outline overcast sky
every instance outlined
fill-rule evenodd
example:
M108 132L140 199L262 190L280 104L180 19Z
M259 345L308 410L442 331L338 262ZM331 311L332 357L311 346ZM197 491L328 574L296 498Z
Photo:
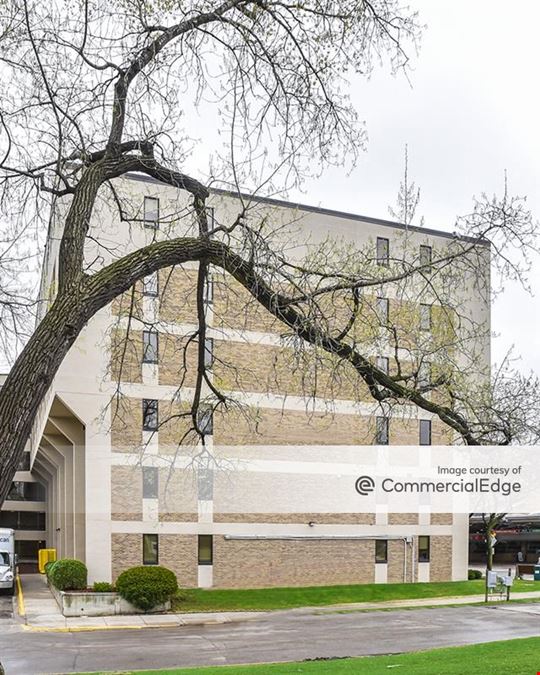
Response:
M527 195L529 205L536 218L540 218L540 93L539 89L540 43L538 39L540 4L537 0L518 0L511 4L498 0L411 0L411 6L418 8L427 27L419 56L415 58L409 84L403 76L394 77L381 71L376 72L370 82L353 82L353 102L367 125L369 144L356 169L349 177L337 170L326 174L324 178L308 186L304 194L290 194L300 201L377 217L389 217L387 206L394 201L403 172L404 144L409 145L409 175L423 191L418 213L425 216L425 226L452 230L456 215L469 212L474 194L502 192L505 168L508 173L510 193ZM515 345L515 353L522 356L522 369L540 371L540 263L537 259L531 285L537 289L533 298L514 286L494 305L493 328L501 336L493 341L493 355L499 359L509 346Z

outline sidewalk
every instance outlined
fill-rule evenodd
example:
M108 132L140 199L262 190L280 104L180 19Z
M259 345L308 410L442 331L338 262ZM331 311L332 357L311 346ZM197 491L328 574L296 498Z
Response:
M24 575L22 582L22 587L26 612L24 629L35 631L55 631L70 632L100 630L133 629L238 623L266 618L270 616L287 615L331 614L375 610L384 610L479 603L484 601L484 595L475 595L401 600L377 602L352 603L314 607L305 607L281 610L241 612L183 613L134 615L121 615L105 617L77 617L67 618L62 615L54 598L47 587L44 577L40 575ZM514 593L512 599L534 600L540 598L540 591ZM493 606L505 600L493 601Z

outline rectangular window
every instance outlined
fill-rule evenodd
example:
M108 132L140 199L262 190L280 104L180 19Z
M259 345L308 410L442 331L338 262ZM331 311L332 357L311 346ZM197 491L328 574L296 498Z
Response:
M428 269L423 271L429 272L432 261L432 247L427 245L420 245L419 257L420 267L428 267Z
M377 264L387 266L389 265L389 241L387 238L377 237L377 241L376 245L377 249Z
M143 430L148 431L157 431L159 423L158 405L158 401L154 399L142 399Z
M213 499L213 491L214 475L212 469L206 468L200 468L197 475L198 489L198 499L207 501Z
M388 445L389 441L389 420L387 417L378 416L376 419L376 436L375 443L378 445Z
M198 535L198 565L213 565L213 535Z
M432 424L430 420L420 420L419 425L419 445L431 445L431 428Z
M389 374L389 358L387 357L383 357L379 356L376 360L376 365L378 369L382 371L387 375Z
M159 227L159 199L152 197L144 197L144 225L149 228L156 229Z
M386 298L378 297L376 301L376 309L378 318L381 325L387 325L389 320L389 300Z
M198 410L198 416L197 422L200 432L204 435L213 435L213 409L208 407L203 407Z
M213 338L205 338L204 361L204 365L206 369L211 369L213 364L213 351L214 343Z
M143 279L143 295L151 297L157 297L159 289L158 280L158 273L154 272Z
M214 207L206 207L207 221L207 223L209 231L213 230L215 226L215 212Z
M143 534L143 565L158 565L159 561L158 534Z
M388 563L388 540L375 540L375 563Z
M420 306L420 329L424 331L430 331L432 327L432 307L430 304L426 304L422 303Z
M156 467L142 467L143 495L143 499L158 499L159 495L158 487L159 483L159 469Z
M18 501L34 501L43 502L46 498L46 490L44 486L38 482L14 481L7 496L7 500Z
M25 530L44 531L46 528L46 515L44 512L26 511L0 511L0 527L4 527L17 530Z
M158 363L158 333L155 331L143 331L143 363Z
M430 562L430 537L424 535L418 537L418 562Z

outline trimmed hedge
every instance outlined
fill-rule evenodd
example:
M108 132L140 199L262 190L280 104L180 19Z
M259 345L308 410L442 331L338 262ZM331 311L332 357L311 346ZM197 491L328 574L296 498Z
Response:
M171 599L178 589L177 579L173 572L161 566L137 566L129 569L120 574L116 582L116 590L122 597L141 610L147 611Z
M58 589L63 591L70 590L85 590L87 587L87 568L81 561L73 559L62 559L57 561L49 568L48 577L51 583Z
M471 580L481 579L483 575L481 570L472 569L468 569L468 579Z
M93 587L93 591L96 592L114 592L115 588L114 588L113 584L112 584L108 582L94 582Z
M50 561L46 563L44 567L44 570L46 577L49 577L49 575L53 565L54 565L56 561Z

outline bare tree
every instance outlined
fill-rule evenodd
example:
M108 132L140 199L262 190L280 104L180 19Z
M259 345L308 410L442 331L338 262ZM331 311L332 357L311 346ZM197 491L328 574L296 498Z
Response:
M370 253L322 246L294 263L282 255L276 236L240 188L272 195L333 164L353 161L364 144L364 130L346 96L346 75L370 72L374 60L387 60L394 71L407 66L407 48L415 48L421 31L417 17L394 1L307 0L301 4L270 0L226 0L221 3L193 0L188 3L150 4L141 0L113 0L105 5L87 0L69 6L14 0L0 7L2 112L1 209L16 230L44 241L44 215L53 211L62 215L58 284L50 298L40 298L40 320L14 364L0 393L0 501L4 500L36 414L61 363L86 323L102 308L158 269L198 262L197 306L200 310L209 265L228 274L255 301L289 330L290 339L352 372L382 405L415 405L436 415L466 443L512 442L515 423L499 416L495 391L448 368L431 382L419 377L421 366L417 357L400 363L399 348L404 339L395 326L377 317L362 297L383 285L404 287L413 296L422 285L439 294L454 275L469 275L477 293L490 291L483 273L488 239L494 261L505 274L522 277L526 253L532 248L537 230L522 200L505 195L502 200L482 198L471 213L455 225L460 236L428 263L403 255L381 268ZM134 222L142 218L124 201L117 179L130 172L144 173L190 197L180 208L195 227L184 236L167 237L115 257L106 251L106 241L93 242L90 227L101 198L112 199L122 220ZM372 362L356 332L360 324L375 322L396 346L396 373L388 373ZM218 183L237 192L239 208L229 222L211 224L207 208L209 186ZM204 363L205 321L198 311L196 397L188 413L195 431L201 434L200 393L203 380L211 387ZM208 116L206 142L212 150L212 175L203 180L194 146L198 128L189 125L194 107ZM473 319L462 318L470 327L459 332L458 341L474 332ZM215 405L226 403L223 393L215 389ZM440 348L441 359L452 350Z

